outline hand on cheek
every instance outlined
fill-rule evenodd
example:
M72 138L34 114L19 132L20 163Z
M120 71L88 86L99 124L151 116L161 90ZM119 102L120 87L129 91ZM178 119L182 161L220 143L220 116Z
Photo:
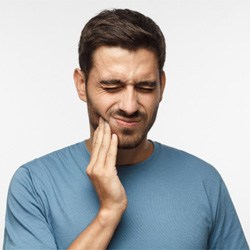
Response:
M127 204L127 200L125 191L121 183L117 174L116 164L116 160L118 143L118 138L116 134L111 134L111 129L109 124L101 118L99 120L99 125L94 134L93 140L92 151L90 161L86 171L96 191L100 201L100 209L116 210L125 211Z

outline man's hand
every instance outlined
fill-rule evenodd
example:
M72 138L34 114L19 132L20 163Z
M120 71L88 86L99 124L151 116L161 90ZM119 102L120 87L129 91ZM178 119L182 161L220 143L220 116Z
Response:
M98 213L95 218L88 227L84 229L81 233L72 243L69 247L69 249L79 250L88 249L106 249L123 214L127 206L127 199L125 191L117 175L116 160L118 141L117 135L111 135L111 130L109 124L100 117L99 125L94 134L91 156L89 165L86 170L87 173L94 186L100 201L100 208Z
M118 141L117 135L113 134L111 136L111 130L109 124L100 117L99 125L94 134L93 140L91 157L90 162L86 170L87 173L94 186L100 201L100 210L111 211L116 212L124 212L127 206L127 200L126 196L125 191L117 175L116 162L117 151Z

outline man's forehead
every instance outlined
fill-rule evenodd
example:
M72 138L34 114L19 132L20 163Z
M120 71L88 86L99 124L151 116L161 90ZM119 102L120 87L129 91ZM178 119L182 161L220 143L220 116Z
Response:
M157 67L158 69L158 62L156 56L156 54L152 51L148 49L142 48L135 50L130 50L119 47L112 47L102 46L97 49L93 55L92 62L92 67L100 67L105 68L118 67L116 68L123 67L131 67L152 68Z
M143 48L133 51L121 48L122 47L112 47L102 46L97 49L94 54L92 63L92 67L90 71L90 76L97 81L104 80L119 80L125 83L139 82L144 81L159 81L159 74L158 63L156 59L156 55L150 50Z
M129 72L122 70L121 71L117 70L108 69L108 67L104 69L100 70L96 67L94 66L92 71L91 74L98 82L112 82L131 83L135 83L145 81L159 81L159 72L158 70L144 71L139 71Z

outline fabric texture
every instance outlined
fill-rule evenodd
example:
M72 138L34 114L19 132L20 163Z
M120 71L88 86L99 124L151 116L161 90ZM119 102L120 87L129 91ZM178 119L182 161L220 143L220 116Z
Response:
M198 158L185 152L161 144L154 141L154 152L148 159L138 164L127 166L118 166L118 174L126 191L128 199L128 206L109 245L109 249L236 249L249 249L237 215L225 185L219 174L212 166ZM99 208L98 198L92 185L85 171L91 157L83 141L27 163L18 169L12 179L9 190L7 204L4 243L4 249L66 249L71 243L91 222L97 213Z

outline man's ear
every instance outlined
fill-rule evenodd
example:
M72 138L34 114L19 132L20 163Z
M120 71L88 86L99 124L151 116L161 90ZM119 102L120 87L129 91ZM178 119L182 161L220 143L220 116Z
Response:
M83 73L80 69L76 68L74 71L74 75L73 76L75 84L76 89L79 97L82 101L87 102L86 85L85 78Z
M166 75L164 71L162 71L160 76L161 78L161 88L160 92L161 90L160 97L160 102L162 99L166 83Z

